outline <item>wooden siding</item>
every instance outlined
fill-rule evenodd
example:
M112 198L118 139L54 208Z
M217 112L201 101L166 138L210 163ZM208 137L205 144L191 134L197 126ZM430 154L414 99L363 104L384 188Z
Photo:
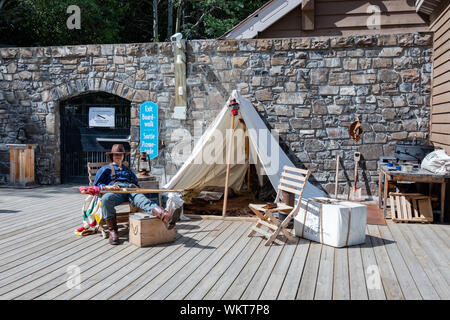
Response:
M371 1L357 0L315 0L315 29L309 31L305 30L301 30L301 10L300 5L264 31L258 34L258 38L270 38L312 36L341 35L348 35L357 33L366 34L379 34L424 31L428 31L428 27L426 22L420 15L416 13L413 1L403 0L390 0L386 1L378 0ZM375 5L380 8L380 12L381 29L367 29L367 19L372 15L366 12L370 5Z
M433 74L431 107L431 132L430 139L436 146L443 147L449 155L450 153L450 74L448 70L450 69L450 5L446 6L432 23L430 27L434 33L433 52Z

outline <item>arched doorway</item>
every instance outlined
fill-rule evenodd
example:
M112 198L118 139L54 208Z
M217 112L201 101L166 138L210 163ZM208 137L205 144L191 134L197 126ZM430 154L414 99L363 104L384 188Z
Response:
M61 177L62 183L88 183L87 162L107 162L105 152L109 151L114 143L122 143L127 151L130 151L130 114L131 102L118 96L103 92L97 92L95 93L87 93L65 100L60 103L61 126ZM129 157L125 160L129 162Z

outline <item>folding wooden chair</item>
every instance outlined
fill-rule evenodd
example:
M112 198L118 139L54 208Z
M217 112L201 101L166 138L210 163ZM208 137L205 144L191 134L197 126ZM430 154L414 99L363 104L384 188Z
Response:
M295 240L294 236L286 228L291 220L298 214L301 204L305 184L307 183L310 175L310 170L304 170L293 167L285 166L281 175L280 182L278 186L277 195L274 204L276 207L265 209L267 205L263 204L249 204L249 208L256 214L259 219L256 224L252 229L248 236L250 237L257 233L259 233L268 238L265 245L271 245L274 241L278 242L277 236L282 232L288 240ZM277 211L288 213L288 215L282 222L272 214ZM289 199L289 195L298 196L293 205L286 204L286 199ZM266 227L268 231L261 229L262 226Z
M126 201L120 205L129 204L129 211L117 212L116 215L117 223L123 226L127 229L129 229L129 215L141 210L137 207L133 206L130 202ZM92 186L95 179L96 174L100 168L110 163L106 162L102 162L94 163L88 162L87 167L88 167L89 181L89 185ZM99 222L99 229L101 232L103 238L107 238L107 235L105 225L106 225L103 219Z

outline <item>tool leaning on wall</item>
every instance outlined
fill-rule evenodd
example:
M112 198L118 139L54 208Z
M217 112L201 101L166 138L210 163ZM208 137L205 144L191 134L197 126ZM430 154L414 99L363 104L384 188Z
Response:
M357 188L358 172L358 166L361 156L360 152L354 151L354 178L353 187L349 191L347 198L349 200L358 201L362 201L361 192L361 188ZM357 116L356 119L350 124L349 129L349 135L355 142L359 142L361 138L364 133L361 122Z
M361 188L357 188L358 176L358 164L360 160L360 153L355 151L354 156L354 182L353 186L350 190L348 197L349 200L357 201L361 201Z

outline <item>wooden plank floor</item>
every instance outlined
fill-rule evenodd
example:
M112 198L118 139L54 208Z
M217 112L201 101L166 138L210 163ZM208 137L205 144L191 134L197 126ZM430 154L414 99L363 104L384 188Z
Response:
M335 248L298 238L292 243L267 247L260 236L248 237L252 222L200 219L180 222L177 226L177 238L174 243L145 248L138 248L128 243L126 234L122 234L123 244L111 247L99 234L85 237L75 236L73 230L81 225L81 208L84 198L74 186L64 185L25 189L0 189L0 299L58 299L187 299L279 299L283 300L304 299L385 300L450 299L450 226L445 224L394 224L389 219L386 226L370 225L366 227L366 243L348 248ZM79 285L74 281L79 270Z

